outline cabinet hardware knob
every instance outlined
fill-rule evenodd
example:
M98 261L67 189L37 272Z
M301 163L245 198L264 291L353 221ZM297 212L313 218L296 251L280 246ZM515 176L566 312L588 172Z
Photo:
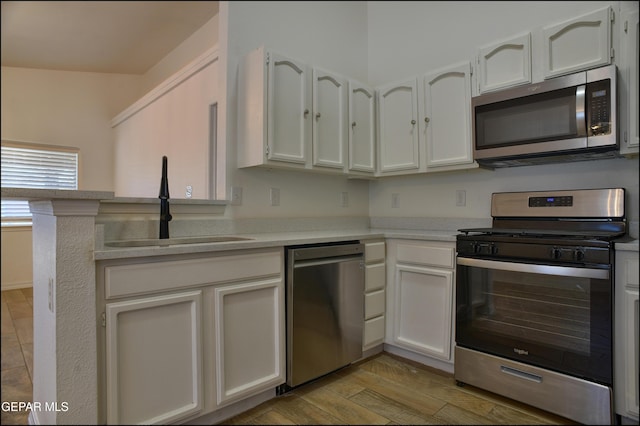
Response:
M319 119L321 117L321 113L318 112L316 115L316 119Z
M355 127L356 126L356 122L354 122L356 121L352 122L352 127Z
M309 113L309 110L307 109L305 109L304 112L304 118L308 118L307 117Z
M426 122L424 123L429 123L430 120L429 117L425 117L424 121Z
M411 120L411 124L414 125L416 124L416 120Z

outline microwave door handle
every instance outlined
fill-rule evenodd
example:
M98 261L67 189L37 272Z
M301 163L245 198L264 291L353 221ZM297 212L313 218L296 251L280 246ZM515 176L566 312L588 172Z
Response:
M581 85L576 87L576 93L575 97L576 101L576 119L577 137L587 137L586 121L585 100L586 85Z

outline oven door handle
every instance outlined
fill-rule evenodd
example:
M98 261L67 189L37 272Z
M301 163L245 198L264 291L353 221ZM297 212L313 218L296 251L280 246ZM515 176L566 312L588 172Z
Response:
M609 279L611 272L607 269L598 269L558 266L538 264L528 264L489 260L461 257L457 257L457 265L499 270L543 274L549 275L566 276L599 279Z

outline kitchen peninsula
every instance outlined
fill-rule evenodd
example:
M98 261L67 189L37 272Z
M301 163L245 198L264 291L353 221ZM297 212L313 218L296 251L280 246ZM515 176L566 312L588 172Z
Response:
M2 188L2 199L29 199L33 217L34 301L34 379L33 399L51 407L54 402L66 410L32 411L32 420L37 424L101 424L109 417L105 405L105 377L103 337L104 323L105 284L100 277L99 267L136 261L162 262L192 260L196 258L224 262L224 271L233 270L233 260L240 262L235 270L250 270L246 262L263 255L269 260L268 272L280 286L283 280L283 247L289 245L355 240L380 240L387 237L442 242L451 245L455 240L455 229L460 226L483 226L488 221L464 219L464 224L441 222L421 229L443 229L419 232L414 229L371 229L369 218L294 219L264 226L265 221L238 223L223 219L224 202L188 200L177 200L172 207L176 218L172 222L172 238L212 235L235 235L243 238L225 242L127 247L112 242L143 238L157 238L158 200L116 199L112 192L90 191L60 191ZM204 381L195 394L204 408L183 419L197 419L199 415L213 410L215 414L228 408L237 412L275 396L275 383L285 376L282 370L284 356L274 348L278 363L273 370L281 376L264 381L262 393L247 399L242 387L210 389L216 385ZM197 212L195 220L181 220L189 214L180 215L185 211ZM125 211L139 212L130 216L145 219L128 221ZM278 319L284 316L283 306L276 304ZM110 291L134 292L124 287L111 287ZM182 293L194 293L193 289L200 284L192 284ZM212 212L203 220L203 210ZM190 276L184 280L190 282L196 279ZM202 307L205 316L208 308ZM382 221L379 226L388 225Z

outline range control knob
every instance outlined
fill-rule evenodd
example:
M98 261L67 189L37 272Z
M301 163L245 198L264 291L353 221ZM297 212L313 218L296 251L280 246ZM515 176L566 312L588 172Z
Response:
M498 248L495 244L491 244L490 247L490 253L493 255L497 255L498 253Z
M581 248L579 248L574 251L574 259L577 261L584 261L585 257L585 250Z
M562 257L562 253L561 249L557 247L553 247L551 250L550 254L552 259L557 260L558 260Z

